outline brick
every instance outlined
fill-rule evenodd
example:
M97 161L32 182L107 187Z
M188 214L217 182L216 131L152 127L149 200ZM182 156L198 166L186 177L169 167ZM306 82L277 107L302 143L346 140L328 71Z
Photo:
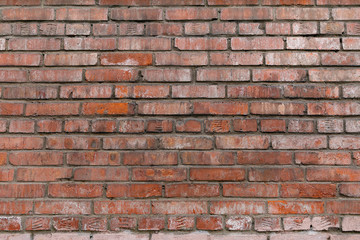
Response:
M65 38L64 41L64 49L67 50L112 50L116 49L116 39L112 38Z
M339 50L340 48L340 39L338 38L314 38L294 37L288 37L286 41L287 43L287 49L292 49L319 50ZM344 45L346 41L342 44Z
M135 229L136 227L136 218L128 217L116 217L110 219L110 230L114 231L118 231L121 229ZM104 236L104 234L100 235L103 236Z
M91 102L87 103L84 103L82 107L82 114L87 115L132 115L134 112L134 106L131 104L123 102L116 102L100 103Z
M143 217L139 219L138 224L138 230L161 230L165 228L165 217L158 216L160 217Z
M230 121L228 120L206 120L204 121L205 127L205 131L208 132L230 132Z
M210 65L228 65L232 66L245 65L262 65L263 63L263 55L260 53L252 53L244 52L240 53L236 52L233 52L229 53L210 53Z
M288 86L284 86L284 95L285 97L294 98L325 98L332 99L339 98L340 96L340 91L338 87L314 86L302 86L286 85Z
M318 0L317 4L320 5L356 5L360 3L356 0L355 1L351 0L341 0L343 1L335 0Z
M18 53L14 54L8 53L0 53L0 66L39 66L40 64L40 55L38 54L23 53L23 54Z
M288 217L283 219L284 229L285 231L304 230L310 230L311 224L311 219L308 217Z
M39 201L35 202L34 206L35 208L35 214L71 214L90 214L91 209L90 206L90 202L82 201L69 201L69 200L65 202L63 201Z
M12 32L14 35L29 36L34 36L38 34L37 25L38 24L32 23L14 23Z
M211 23L211 34L214 35L220 35L224 34L231 35L235 35L236 33L236 23L228 22L213 22L215 23ZM186 25L184 26L186 27ZM186 28L184 29L186 30ZM202 35L204 35L203 33Z
M299 164L310 165L350 165L351 163L351 157L350 153L346 152L296 152L295 155L295 163Z
M186 169L184 168L158 168L160 167L154 168L155 167L151 168L136 168L132 169L132 180L135 181L168 181L172 182L177 181L182 181L186 179L187 178L186 173Z
M146 132L172 132L173 130L173 122L168 120L151 120L147 122Z
M168 52L166 53L156 53L155 56L155 65L159 66L166 65L171 65L192 66L196 66L196 65L200 66L207 65L208 63L208 56L206 53L202 52L197 53L195 52L184 52L180 53L174 52Z
M103 148L106 149L148 149L146 150L152 149L156 149L157 147L157 139L153 137L147 136L143 136L145 137L104 137L103 140Z
M189 22L191 23L185 23L184 28L186 36L187 35L205 35L209 34L210 30L210 26L209 23L193 23Z
M267 53L265 57L265 64L268 65L273 65L277 66L282 65L302 66L311 65L320 65L320 57L318 53L300 52L279 52L275 53Z
M248 135L250 136L217 136L216 139L216 147L220 149L267 149L269 146L269 137L265 136L260 136L252 135L254 136Z
M122 197L131 198L140 198L157 197L161 197L162 195L162 189L161 185L157 184L130 184L132 185L126 184L107 184L106 196L110 198Z
M210 5L254 5L258 4L258 0L209 0L208 3Z
M231 231L238 231L251 230L252 220L252 218L248 216L240 217L234 216L236 217L228 217L226 220L225 225L226 229L230 230Z
M122 154L122 160L124 165L175 165L178 163L177 157L178 159L177 153L173 152L127 152Z
M223 184L223 196L230 197L250 197L248 198L257 197L278 197L278 186L274 184L258 184L254 183L236 184L225 183L227 184Z
M90 137L76 136L78 137L58 137L54 136L52 137L48 137L47 140L47 148L54 149L99 149L100 145L100 141L98 138Z
M5 185L0 185L0 197L3 198L38 198L45 197L45 185L41 184L9 184Z
M133 6L131 5L138 6L148 6L150 5L150 1L148 0L102 0L98 3L101 5L124 5Z
M96 65L97 63L97 54L95 53L74 53L70 54L64 53L59 53L54 54L47 54L45 55L44 64L47 66L75 66L92 65Z
M188 165L233 165L235 162L234 154L230 152L209 151L205 152L195 152L191 151L193 152L182 152L181 155L182 163Z
M0 230L5 231L20 231L22 227L21 224L21 218L19 217L0 217Z
M260 201L213 201L211 202L210 203L210 213L213 214L239 214L243 215L256 214L261 214L265 213L265 203Z
M190 69L160 69L156 68L158 69L146 69L142 72L143 76L145 82L190 82L192 78Z
M128 66L143 66L152 65L152 54L146 53L105 53L100 55L101 66L102 65L109 65Z
M275 149L322 149L326 148L327 145L327 141L325 136L315 136L317 135L312 136L296 135L292 135L282 136L278 135L276 136L272 136L271 140L272 142L272 147Z
M253 85L251 86L228 86L227 90L227 94L229 98L276 98L280 98L282 94L281 92L281 88L277 87L273 87L257 85Z
M272 181L279 182L277 181L283 182L302 181L304 178L304 172L302 169L286 168L251 168L249 172L249 181Z
M58 231L74 231L79 230L79 227L80 219L76 217L56 217L54 218L53 219L53 227Z
M214 86L216 85L210 86L206 86L182 85L180 86L172 86L172 98L224 98L225 96L225 87L223 86Z
M339 116L354 115L358 115L360 111L360 105L359 105L355 102L319 102L317 103L308 103L308 115L328 115Z
M305 233L291 233L279 234L272 236L271 235L271 240L284 240L286 239L291 240L299 239L318 240L324 240L329 238L329 235L325 233L320 233L310 234L307 232L303 232Z
M344 125L343 120L337 119L330 119L328 120L318 120L317 129L318 127L318 132L323 133L339 133L344 131Z
M339 193L344 196L349 197L359 197L360 195L360 185L355 183L353 184L340 184L339 187Z
M42 217L32 217L30 218L26 218L25 223L25 230L32 231L37 231L50 230L51 226L51 220L50 218Z
M87 231L103 232L107 230L107 220L106 218L96 217L83 217L82 220L82 230Z
M310 120L289 120L288 125L288 132L309 133L314 132L314 122Z
M37 120L36 127L38 132L46 133L53 132L61 132L62 130L62 121L58 120L39 120L38 122Z
M11 120L10 123L9 128L9 132L12 133L33 133L35 129L35 125L34 121L28 120Z
M360 33L359 27L360 27L358 23L355 22L351 23L352 22L346 24L347 32L348 35L359 35Z
M8 99L53 99L57 98L57 88L55 87L43 86L38 86L20 87L16 86L18 87L4 87L3 98Z
M72 99L83 98L111 98L112 94L112 87L110 86L104 86L98 85L92 86L82 85L84 86L78 85L72 85L70 86L64 86L60 87L60 98L68 98Z
M289 8L280 8L276 9L276 18L280 20L328 20L329 18L329 10L325 8L297 8L291 7L293 8L287 7Z
M236 82L241 81L249 81L250 79L250 73L248 70L244 69L198 69L197 72L197 81L202 81L200 82L207 81L232 81Z
M103 8L61 8L56 10L56 20L65 21L101 21L108 20L108 10Z
M169 0L154 0L152 3L152 4L157 5L169 6L178 5L204 5L204 1L202 0Z
M305 113L305 105L301 103L287 102L280 103L274 102L253 102L250 107L250 111L252 114L263 115L304 115Z
M227 48L227 42L226 38L176 38L175 41L175 47L179 49L180 50L226 50Z
M134 233L126 232L124 233L119 233L107 234L103 233L99 234L94 234L94 240L107 240L126 239L131 239L144 240L148 239L149 234Z
M257 70L253 70L253 81L270 82L301 82L306 80L306 71L304 70L292 69L255 69Z
M43 147L44 143L44 139L40 137L0 137L0 149L17 150L31 150L40 149Z
M66 35L76 35L74 36L81 35L90 35L90 33L91 25L87 23L74 23L70 24L66 24Z
M38 0L2 0L0 3L0 5L11 5L9 6L15 5L13 6L22 5L28 5L33 6L31 5L37 6L35 5L40 5L40 1Z
M129 94L132 95L133 98L167 98L169 95L169 87L167 86L158 86L160 85L154 86L143 85L139 85L137 86L133 86L132 93Z
M2 169L0 172L1 173L0 182L6 182L13 181L14 179L14 173L15 173L14 169Z
M220 16L221 20L272 20L273 18L273 14L270 8L261 7L256 9L249 7L243 7L241 8L225 8L221 10L221 14Z
M360 88L357 86L344 86L343 89L343 97L346 98L359 98L360 96Z
M27 72L22 70L0 70L0 82L26 82L27 80Z
M214 184L209 185L207 184L173 184L169 185L165 185L165 196L168 197L212 197L219 196L220 194L219 186Z
M257 217L259 218L255 218L255 225L254 227L256 231L261 232L269 232L269 231L273 232L277 232L282 231L281 220L280 218L274 217Z
M167 228L170 230L191 230L194 228L195 224L195 219L194 217L178 216L169 216L168 219Z
M358 218L360 217L352 216L346 216L343 218L342 225L342 231L348 232L349 231L353 231L358 232L360 231L360 227L358 223L360 219Z
M114 20L121 20L130 21L128 20L137 21L146 21L159 20L163 20L162 12L161 9L151 8L140 8L122 9L118 9L114 8L116 9L112 9L110 14L111 16L110 18Z
M294 22L292 26L293 34L296 35L310 35L317 34L318 32L318 27L316 22Z
M274 201L268 201L269 213L272 214L320 214L324 213L324 204L323 202L315 201L291 201L278 200Z
M332 8L332 13L334 20L358 20L360 19L359 16L360 8L334 8L333 10Z
M178 8L168 9L165 12L165 19L174 21L179 20L208 20L217 19L217 14L218 16L216 9L212 8L197 8L189 7L185 9Z
M263 35L264 33L264 25L260 23L240 23L238 24L239 30L239 34L244 35Z
M63 179L66 179L71 177L71 169L65 168L49 168L38 167L34 168L18 168L17 175L17 181L26 181L24 182L31 181L55 181Z
M179 132L201 132L202 130L202 125L201 121L195 120L186 120L182 121L177 121L176 124L176 131Z
M324 230L328 230L331 228L335 228L333 229L339 228L339 218L336 216L320 216L318 217L313 217L311 224L313 229L317 231Z
M237 132L256 132L257 130L257 123L256 119L234 119L233 122L233 130Z
M182 29L182 25L177 23L148 23L147 25L146 23L145 35L156 36L177 36L182 35L183 30ZM138 31L130 30L135 28L133 27L129 29L128 28L127 34L124 33L123 35L142 35L144 31L144 28L141 24L142 28L138 27ZM120 27L120 31L121 33L121 29Z
M17 201L11 200L13 201L1 201L0 204L0 213L3 215L13 215L28 214L32 211L33 207L33 202L31 201L23 201L15 200Z
M16 21L18 20L23 21L27 21L48 20L54 20L55 14L53 9L45 8L29 8L23 7L21 8L7 8L2 10L2 20L7 21Z
M0 29L0 35L10 35L12 32L11 24L9 24L1 23L0 26L1 31Z
M265 27L266 33L266 34L271 35L290 35L291 33L291 24L289 23L266 23Z
M148 115L186 115L191 114L191 104L188 102L167 102L166 104L157 102L142 102L138 103L138 112L139 114Z
M359 205L359 201L354 200L342 200L338 201L329 201L327 204L327 213L344 214L359 214L360 210Z
M335 184L308 184L304 183L302 184L292 183L294 184L289 183L285 183L281 185L280 196L286 198L331 198L336 197L336 192L337 192Z
M12 38L14 39L9 39L8 44L8 49L11 50L22 51L20 50L33 51L45 51L60 50L60 43L61 43L60 39L40 38L25 39L23 38Z
M151 206L150 207L150 202L146 201L123 200L118 200L114 201L103 200L105 201L95 201L94 204L94 213L102 215L107 214L149 214Z
M74 177L73 177L75 181L127 181L129 178L129 173L128 169L119 167L115 168L77 168L74 172Z
M346 132L355 133L353 132L357 133L355 132L360 132L360 122L357 120L346 120Z
M153 201L152 204L152 213L155 214L166 214L170 215L181 214L186 214L190 215L203 214L207 213L207 204L206 202L198 201Z
M321 22L320 25L320 33L323 34L332 34L339 35L344 33L345 32L344 23L338 22Z
M221 216L200 216L202 217L197 217L196 222L196 228L200 230L222 230L223 227L222 218Z
M68 183L63 184L61 183L51 183L48 187L48 194L50 197L63 198L70 198L74 197L79 198L94 198L102 196L102 184L96 184Z
M209 115L247 115L248 113L248 104L244 102L195 102L193 107L194 109L194 114Z
M340 182L340 181L344 182L349 181L349 182L354 181L358 181L359 178L358 173L358 169L344 168L338 168L340 169L332 168L327 168L321 167L323 168L312 168L307 170L307 180L310 181L324 181L328 182L329 181Z
M31 70L30 73L30 81L33 82L78 82L82 81L82 70L66 70L58 69L56 70Z
M105 36L116 35L117 33L117 25L115 24L105 24L100 23L96 24L93 24L93 34L96 36Z
M265 5L314 5L315 0L266 0L262 3Z
M232 38L231 41L231 49L234 50L273 50L284 49L284 42L282 38L278 37L259 37L255 38ZM288 47L289 49L289 44Z
M190 171L190 180L201 181L241 181L245 179L245 171L244 169L222 168L191 168Z
M171 39L169 38L150 38L146 37L148 38L118 38L119 44L118 49L121 50L171 50Z
M241 151L237 152L237 160L238 164L242 164L261 165L275 165L273 164L280 165L287 165L292 163L292 154L289 152L274 152L258 151L254 152Z
M285 120L267 119L265 119L260 121L260 127L262 132L285 132L286 130L286 124Z
M340 52L342 53L336 53L329 55L331 54L323 53L321 56L321 61L323 65L331 65L329 66L335 65L339 65L350 66L354 65L355 66L360 65L360 58L354 53L346 53Z
M66 132L88 132L89 130L89 122L87 120L83 120L79 119L81 120L67 120L65 121L64 130Z
M119 154L115 152L70 152L72 153L67 153L66 158L67 164L72 165L120 165L120 154Z
M31 104L27 104L26 109L25 115L28 116L33 116L52 115L78 115L79 113L79 108L80 104L78 103L29 103Z
M20 165L34 165L38 166L45 165L62 165L63 161L63 153L49 152L11 152L9 155L9 162L13 165L19 166Z
M90 82L125 82L134 81L137 77L137 71L132 69L115 69L111 68L113 69L90 69L86 70L85 75L85 79Z

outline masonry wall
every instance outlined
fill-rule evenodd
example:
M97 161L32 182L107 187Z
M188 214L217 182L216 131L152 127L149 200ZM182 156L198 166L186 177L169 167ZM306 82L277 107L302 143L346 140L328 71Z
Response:
M0 240L99 240L132 239L173 240L178 239L235 240L355 240L360 237L360 169L360 0L0 0Z

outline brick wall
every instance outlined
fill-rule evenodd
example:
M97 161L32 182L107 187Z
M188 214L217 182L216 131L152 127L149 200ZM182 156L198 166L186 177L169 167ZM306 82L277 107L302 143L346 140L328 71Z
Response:
M0 240L112 240L116 239L159 240L234 240L355 240L360 237L360 180L360 0L0 0Z

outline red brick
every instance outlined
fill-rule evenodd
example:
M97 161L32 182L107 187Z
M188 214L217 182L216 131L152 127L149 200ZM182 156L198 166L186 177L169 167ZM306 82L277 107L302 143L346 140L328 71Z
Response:
M245 171L244 169L222 168L191 168L190 171L190 180L201 181L241 181L245 179Z
M221 216L202 216L196 218L196 228L199 230L222 230L223 226L222 220L223 220Z
M23 54L18 53L14 54L8 53L0 53L0 66L39 66L40 64L40 60L41 56L38 54L25 53Z
M264 132L285 132L286 130L286 124L285 120L267 119L263 119L265 120L261 120L260 123L261 131Z
M296 49L317 50L339 50L340 48L340 39L338 38L315 38L295 37L288 37L287 40L287 49Z
M175 65L188 66L199 65L199 66L208 64L208 56L206 53L200 52L202 53L190 52L179 53L175 52L168 52L166 53L156 53L155 56L155 61L156 65L160 66L163 65Z
M206 184L172 184L170 185L166 185L165 188L165 196L168 197L214 197L219 196L219 186L214 184L210 185Z
M248 111L248 104L244 102L195 102L194 105L194 114L209 115L247 115Z
M157 197L161 197L162 195L162 186L158 184L109 184L107 185L106 196L109 198L116 198L120 197L125 198L123 197L130 198L140 198Z
M153 0L152 3L154 5L172 6L175 5L204 5L204 0Z
M298 183L285 183L281 185L280 196L286 198L322 198L320 199L327 198L332 198L336 197L336 192L337 192L335 184L318 184Z
M328 230L331 228L335 228L333 229L339 228L339 218L336 216L321 216L317 217L313 217L312 222L311 224L313 229L317 231L324 230Z
M4 87L3 94L3 98L10 99L53 99L57 98L57 89L56 87L44 86L35 86L23 87L18 86L14 87Z
M187 8L181 8L167 9L165 13L165 16L166 20L208 20L217 19L217 14L218 16L216 9L212 8L193 8L189 7Z
M0 137L0 149L17 150L22 150L27 149L29 150L42 149L44 144L44 139L40 137Z
M216 139L216 147L220 149L267 149L269 146L269 137L265 136L257 136L253 135L255 136L217 136Z
M209 151L205 152L195 152L191 151L193 152L182 152L181 155L182 163L188 165L233 165L235 162L234 154L230 152Z
M310 120L289 120L288 125L288 132L294 132L305 133L309 133L314 132L314 122Z
M99 4L102 5L118 5L133 6L149 6L150 4L150 0L100 0Z
M264 25L260 23L240 23L238 24L239 28L239 34L244 35L263 35L264 33Z
M115 167L117 168L79 168L75 169L74 173L74 177L73 177L75 181L127 181L129 178L129 173L128 169L119 167Z
M112 214L150 214L150 202L146 201L123 200L111 201L103 200L105 201L95 201L94 204L94 213L103 215ZM127 226L129 226L128 223Z
M191 230L194 228L195 224L195 219L194 217L180 216L170 216L168 217L168 221L167 228L170 230Z
M97 53L70 53L72 54L66 53L57 53L55 54L46 54L45 57L44 62L45 66L80 66L85 65L83 66L92 65L96 65L97 63Z
M138 86L133 86L132 91L131 89L129 95L134 98L166 98L168 97L170 93L169 88L168 86L158 86L160 85L155 86L141 85L136 85Z
M221 20L272 20L273 18L273 13L270 8L265 8L261 7L259 8L243 7L241 8L223 8L221 11Z
M251 198L252 197L278 197L278 186L274 184L261 184L251 183L237 184L233 184L225 183L227 184L223 184L223 196L230 197L247 197Z
M101 197L102 195L102 184L97 184L77 183L51 183L48 187L48 194L50 197L61 198L92 198Z
M310 230L311 226L311 221L310 217L303 217L299 216L301 217L289 217L283 218L284 230L286 231L305 230Z
M66 24L66 35L90 35L90 33L91 25L87 23L74 23L72 24Z
M256 219L255 217L254 229L258 232L277 232L282 231L281 220L280 218L276 217L257 217Z
M185 23L184 27L186 36L187 35L204 35L209 34L210 30L210 26L209 23L195 23L189 22L191 23Z
M117 217L115 218L111 218L110 223L110 230L113 231L118 231L121 229L135 229L136 227L136 218L124 217Z
M164 149L211 149L213 146L213 142L211 138L207 137L195 137L183 136L180 136L176 137L161 137L160 140L160 147Z
M277 52L275 53L268 53L267 52L265 61L266 65L273 65L277 66L282 65L303 66L310 65L320 65L320 57L318 53L310 52Z
M152 65L152 54L146 53L105 53L100 56L101 65L111 65L130 66L143 66Z
M171 39L167 38L119 38L118 41L119 41L119 45L118 49L121 50L170 50L171 48Z
M13 200L11 201L1 201L0 204L0 214L5 215L11 215L30 214L31 211L32 213L33 206L33 202L31 201L21 201Z
M44 165L62 165L63 163L63 153L59 152L11 152L9 155L9 162L13 165L35 165L39 166Z
M179 49L180 50L226 50L227 48L227 42L226 38L176 38L175 41L175 47Z
M115 24L109 23L111 24L105 24L100 23L96 24L93 24L93 34L96 36L103 36L116 35L117 31L117 25Z
M62 130L62 121L60 120L44 120L46 119L37 121L37 131L40 132L44 133L53 132L61 132Z
M231 98L280 98L282 94L281 92L281 88L277 87L259 86L254 85L252 86L228 86L228 91L227 89L228 97Z
M210 203L210 213L213 214L232 214L230 215L236 214L241 215L260 214L264 214L265 212L265 203L260 201L214 201Z
M318 120L317 128L319 133L340 133L344 131L344 125L343 120L337 119L328 119L326 120Z
M176 131L179 132L201 132L202 130L202 125L201 121L193 120L186 120L182 121L177 121L176 124Z
M81 98L111 98L112 94L112 87L110 86L106 86L96 85L92 86L82 85L84 86L78 85L72 85L70 86L64 86L60 87L60 98L68 98L72 99Z
M208 0L208 4L211 5L256 5L258 4L258 0Z
M327 142L326 137L324 136L304 136L288 135L286 136L273 136L272 139L272 147L275 149L321 149L326 148Z
M85 115L130 115L134 113L134 106L131 104L122 102L118 103L114 102L102 103L96 103L93 102L89 103L84 103L82 107L82 113Z
M89 130L89 122L86 120L79 119L77 120L66 120L65 122L64 131L67 132L88 132Z
M12 133L34 133L35 128L35 124L34 121L30 120L11 120L10 123L9 128L9 132Z
M86 231L90 231L103 232L107 230L107 220L106 218L96 217L83 217L82 220L82 230Z
M95 5L95 0L82 0L78 1L64 0L46 0L45 5Z
M272 214L320 214L324 213L324 204L323 202L315 201L286 201L281 200L277 201L268 201L269 213Z
M344 38L343 41L343 46L344 50L359 50L360 48L360 39L358 38Z
M72 165L120 165L120 154L115 152L70 152L72 153L67 153L66 158L67 164Z
M334 34L339 35L344 33L345 32L344 23L338 22L321 22L320 25L320 33L323 34Z
M142 102L138 103L138 112L139 114L148 115L187 115L191 113L191 106L189 102L169 102L165 103L153 102Z
M272 152L262 151L250 152L244 151L241 151L237 152L237 160L238 164L242 164L261 165L287 165L292 163L292 156L291 152Z
M338 0L318 0L317 4L320 5L358 5L360 2L357 1L359 0L340 0L342 1Z
M252 114L269 115L304 115L305 113L305 108L304 104L300 103L285 102L281 103L265 102L253 102L255 103L251 103L251 107L250 110Z
M301 21L308 20L328 20L329 18L329 10L325 8L292 8L288 7L290 8L278 8L276 11L276 18L280 20L303 20Z
M135 181L168 181L172 182L177 181L183 181L187 178L186 173L186 169L184 168L156 168L152 167L154 168L133 168L132 171L132 180Z
M130 9L112 9L111 12L111 19L116 20L121 20L130 21L128 20L137 21L146 21L159 20L163 20L162 10L161 9L151 8L132 8Z
M169 120L149 120L148 122L147 120L147 124L146 131L149 132L172 132L173 130L173 122Z
M13 29L12 33L15 35L26 36L34 36L38 34L37 24L33 23L14 23L13 25Z
M230 22L213 22L215 23L211 23L211 34L214 35L220 35L224 34L231 35L235 35L236 33L236 23Z
M146 24L146 29L145 33L146 35L155 36L177 36L182 35L183 30L182 29L182 24L172 23L150 23ZM134 30L130 31L129 30L125 33L123 35L142 35L144 28L141 24L142 28L138 27L140 29L135 32L137 34L134 34ZM121 28L120 26L120 30L121 32ZM142 30L142 31L139 30L143 29Z
M3 169L1 170L0 171L0 182L7 182L12 181L14 180L14 176L15 172L14 169Z
M151 217L143 217L139 219L138 224L138 230L147 230L145 231L152 230L161 230L165 228L165 217L158 216L155 216Z
M271 82L301 82L306 80L306 72L305 70L293 69L257 69L253 71L253 81L259 82L258 81L266 82L270 81Z
M152 204L152 213L155 214L165 214L169 215L186 214L192 215L203 214L207 213L207 203L202 201L153 201Z
M85 73L85 78L87 81L94 82L124 82L135 81L138 72L136 70L128 69L87 69Z
M26 109L25 115L28 116L32 116L51 115L78 115L79 113L79 108L80 104L78 103L29 103L31 104L27 104Z
M10 35L12 33L12 29L11 24L9 24L1 23L0 26L0 35Z
M54 217L53 220L53 224L52 224L56 231L74 231L79 230L80 223L80 219L76 217Z
M265 30L266 28L266 34L271 35L290 35L291 33L291 24L289 23L273 23L269 22L271 23L266 23Z
M347 65L351 66L356 65L360 65L360 60L359 56L354 53L347 53L342 52L340 53L332 53L334 54L323 53L321 56L321 61L323 65L331 65L329 66L338 65L342 65L346 66Z
M273 50L284 49L284 41L282 38L278 37L259 37L255 38L232 38L231 41L231 49L234 50Z
M124 165L158 165L176 165L178 161L177 158L177 153L173 152L127 152L122 154L122 160Z
M348 115L358 115L360 111L360 105L355 102L320 102L316 103L308 103L308 115L333 115L337 116Z
M360 18L359 19L360 8L334 8L332 11L332 13L334 20L359 20Z
M100 139L93 137L78 136L74 137L59 137L53 136L47 138L47 148L52 149L99 149L100 147Z
M315 1L316 0L266 0L262 3L265 5L314 5Z
M213 85L207 86L182 85L176 86L172 86L172 98L224 98L225 96L225 87L223 86L217 86Z
M3 231L20 231L22 227L21 224L21 218L19 217L0 217L0 230Z
M23 7L19 8L6 8L2 10L2 20L7 21L18 21L16 20L25 21L48 20L54 20L55 15L53 9L43 8L28 8Z
M350 153L346 152L299 152L295 153L295 163L299 164L310 165L350 165L351 163L351 157Z
M230 130L230 120L206 120L204 121L205 125L205 131L208 132L229 132Z
M256 119L234 119L233 122L233 130L239 132L256 132L257 130L257 123Z
M8 49L11 50L21 50L34 51L39 50L37 51L50 50L60 50L60 43L61 43L59 39L55 39L35 38L30 39L18 38L13 38L15 39L10 39L8 42Z
M71 178L72 173L71 169L67 168L51 168L37 167L35 168L18 168L17 171L17 181L42 181L40 182L49 181L57 181L63 179L67 179Z
M78 82L82 81L82 70L56 69L58 70L30 70L30 81L33 82Z
M360 212L360 202L355 200L356 201L348 200L341 200L339 201L328 201L327 204L327 213L344 214L359 214Z
M144 81L149 82L190 82L191 80L191 73L190 69L146 69L143 71L143 75Z
M27 80L27 72L22 70L0 70L0 82L26 82Z
M2 0L1 2L0 0L0 5L16 5L14 6L19 5L40 5L41 1L39 0Z
M339 87L314 86L297 86L287 85L289 86L284 86L284 96L290 98L328 98L332 99L339 98L340 94L340 90Z
M152 149L156 149L157 147L157 139L154 137L144 136L142 137L104 137L103 140L103 148L106 149L138 149L136 150L143 149L148 149L146 150Z
M32 217L30 218L26 218L25 223L25 230L32 231L37 231L50 230L51 228L51 220L50 218L42 217Z
M61 8L56 10L56 20L65 21L99 21L108 20L108 10L104 8Z
M359 197L360 195L360 185L355 183L353 184L340 184L339 187L339 193L344 196L349 197Z
M304 180L304 172L302 169L292 168L251 168L249 172L249 181L272 181L279 182L277 181L284 182L300 181Z
M262 65L263 63L263 55L260 53L250 52L252 53L244 52L233 52L229 53L210 53L210 64L213 65L228 65L232 66L245 65Z
M65 38L64 41L64 49L67 50L112 50L116 49L116 39L112 38Z
M7 155L8 156L6 152L0 152L0 166L8 164L7 163L7 157L8 159Z
M323 168L313 168L307 169L307 180L310 181L323 181L328 182L332 181L336 182L359 181L360 178L359 173L359 169L343 168L327 168L321 167Z
M38 198L45 197L45 185L41 184L8 184L4 185L0 185L0 197L3 198Z
M226 229L227 229L231 231L238 231L251 230L252 224L252 218L248 216L239 217L235 216L233 216L227 218L225 223L226 225Z
M310 35L317 34L318 32L318 27L316 22L294 22L292 26L294 36L295 35Z
M197 81L249 81L250 79L250 73L248 70L244 69L198 69L197 72Z

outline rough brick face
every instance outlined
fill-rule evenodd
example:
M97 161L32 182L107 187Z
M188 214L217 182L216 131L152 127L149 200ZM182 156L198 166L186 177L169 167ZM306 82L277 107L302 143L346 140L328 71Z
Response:
M360 240L360 101L360 0L0 0L0 239L9 240L150 240L294 240Z

